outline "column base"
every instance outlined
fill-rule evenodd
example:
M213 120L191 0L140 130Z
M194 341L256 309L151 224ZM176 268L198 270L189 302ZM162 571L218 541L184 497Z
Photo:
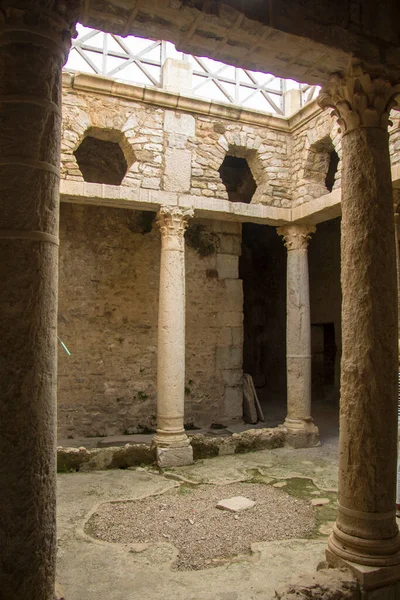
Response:
M193 464L193 449L186 434L182 433L173 435L158 431L154 438L153 443L156 449L156 461L158 466L163 468L166 467L183 466Z
M291 447L296 448L316 447L320 445L320 440L318 427L314 425L312 418L310 417L303 419L286 419L282 427L286 429L286 441Z
M193 450L191 446L188 446L179 448L173 447L156 447L156 457L157 465L162 468L169 467L182 466L189 465L193 463Z
M386 567L378 567L362 565L342 558L338 556L328 548L326 551L326 559L330 566L336 568L346 568L350 570L359 582L366 594L363 598L372 600L374 598L381 600L393 600L400 597L400 570L399 565L395 565ZM379 595L375 596L373 590L379 591ZM367 593L372 591L372 595Z

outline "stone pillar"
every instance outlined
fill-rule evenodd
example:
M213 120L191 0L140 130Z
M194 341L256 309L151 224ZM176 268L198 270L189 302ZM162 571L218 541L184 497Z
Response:
M184 429L185 367L185 245L184 234L188 220L193 214L192 209L181 209L177 207L161 207L158 218L161 232L161 253L158 332L157 391L157 432L154 439L156 448L158 466L165 467L189 464L193 463L193 452Z
M396 279L397 285L398 307L398 338L400 341L400 259L399 236L400 196L400 190L393 190L394 210L395 243L396 261L397 275ZM400 356L400 344L399 346L399 358Z
M190 63L182 60L167 58L162 67L162 87L167 91L188 95L192 94L192 67Z
M287 260L287 318L286 341L287 363L287 416L284 423L288 433L287 442L295 448L314 446L319 443L319 437L318 428L314 425L311 414L311 335L308 254L308 242L311 234L315 231L315 227L303 224L294 224L278 228L277 233L283 237L285 245L288 251Z
M322 108L333 107L342 131L342 216L341 233L342 332L341 395L339 455L339 499L337 520L328 544L327 558L331 565L349 565L366 589L400 580L400 538L395 517L397 441L397 304L396 263L392 189L388 137L388 117L400 89L384 79L369 75L358 65L353 65L345 76L334 75L319 95Z
M284 110L284 114L288 117L299 111L302 105L301 90L299 89L292 89L285 92L283 96Z
M54 600L56 544L56 466L55 461L56 403L58 236L60 143L61 133L61 70L69 51L72 27L77 17L78 2L36 1L2 2L0 14L0 108L1 116L0 139L0 279L0 375L1 379L0 424L0 597L9 600Z

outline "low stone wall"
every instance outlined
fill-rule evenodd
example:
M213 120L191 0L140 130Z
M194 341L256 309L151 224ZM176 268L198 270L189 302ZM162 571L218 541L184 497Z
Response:
M57 472L104 470L118 468L122 469L155 462L155 451L152 445L143 443L133 444L127 444L122 447L113 447L89 449L83 447L77 448L57 447ZM252 429L225 437L209 437L203 434L195 434L189 435L193 448L194 459L198 459L258 450L279 448L285 446L286 432L284 428L279 427L271 429Z

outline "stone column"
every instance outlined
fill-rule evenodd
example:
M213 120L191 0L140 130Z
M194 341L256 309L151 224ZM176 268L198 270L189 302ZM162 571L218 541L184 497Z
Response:
M397 441L397 305L396 262L392 191L388 136L388 117L400 89L384 79L366 73L360 65L353 65L345 76L333 76L320 95L320 106L333 107L342 131L342 218L341 233L342 334L341 391L339 458L339 500L337 520L328 544L327 559L333 565L346 564L352 568L365 588L378 587L400 579L400 538L395 517Z
M395 239L396 265L397 271L396 275L398 303L398 338L400 341L400 269L399 234L400 198L400 190L393 190L394 210L394 217ZM399 357L400 355L400 346L399 348Z
M161 255L159 301L157 381L157 432L154 440L156 448L158 466L167 467L193 463L193 452L184 429L185 367L185 245L184 234L188 220L193 215L193 211L176 207L161 207L158 218L161 232Z
M277 233L283 237L285 245L288 251L287 258L287 317L286 340L287 364L287 416L284 423L288 433L287 442L295 448L314 446L319 443L319 437L318 428L314 425L311 414L311 335L308 254L308 242L312 233L315 232L315 227L303 224L294 224L278 228Z
M61 136L61 70L69 51L72 27L77 17L78 2L35 1L2 2L0 14L0 252L0 375L1 379L0 428L0 597L9 600L54 600L56 544L56 465L55 460L56 402L58 237L60 140Z

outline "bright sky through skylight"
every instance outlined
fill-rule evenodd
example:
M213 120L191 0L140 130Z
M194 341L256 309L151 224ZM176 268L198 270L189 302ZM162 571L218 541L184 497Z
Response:
M132 84L155 87L162 87L161 68L167 57L185 61L191 64L193 73L192 82L193 95L218 102L242 106L246 108L269 113L284 114L283 93L291 89L301 89L303 104L314 98L318 92L318 88L299 84L291 80L283 80L272 75L234 67L206 57L196 57L178 52L171 42L149 40L132 36L124 38L88 28L78 24L78 37L74 41L65 69L100 75Z

